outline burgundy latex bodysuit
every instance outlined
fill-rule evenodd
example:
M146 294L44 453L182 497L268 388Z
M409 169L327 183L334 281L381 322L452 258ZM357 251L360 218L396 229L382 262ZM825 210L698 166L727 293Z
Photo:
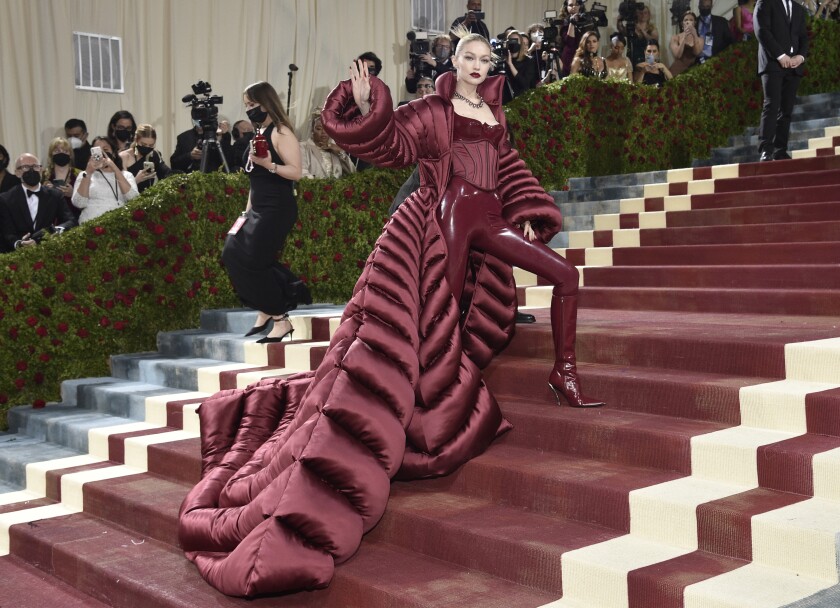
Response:
M524 237L522 230L513 226L503 217L501 200L496 192L498 171L498 148L506 136L503 124L490 125L455 113L452 150L452 177L444 192L438 208L437 220L447 247L448 268L447 279L455 299L460 301L471 248L489 254L509 264L543 276L555 286L555 294L566 295L576 293L578 289L578 272L576 268L540 241L530 242Z

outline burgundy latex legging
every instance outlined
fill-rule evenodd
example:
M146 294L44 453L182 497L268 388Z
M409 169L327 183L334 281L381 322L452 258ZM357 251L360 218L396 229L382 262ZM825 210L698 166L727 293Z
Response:
M447 278L456 301L460 301L464 285L469 251L473 249L492 255L512 266L516 266L545 278L553 284L555 295L575 295L578 291L579 275L576 267L540 241L528 241L521 230L514 227L502 217L501 202L494 192L480 189L462 178L455 175L451 180L439 205L437 219L446 244L448 261Z

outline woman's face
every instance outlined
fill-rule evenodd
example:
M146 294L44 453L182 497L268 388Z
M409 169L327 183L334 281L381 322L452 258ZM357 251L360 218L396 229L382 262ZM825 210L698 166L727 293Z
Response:
M625 44L619 40L617 40L611 44L611 50L613 55L619 57L623 56L625 49Z
M102 150L104 154L113 155L113 150L108 140L104 139L97 139L92 143L92 147L99 146Z
M64 144L57 144L52 151L51 156L62 153L66 154L70 154L71 150L69 146L65 146Z
M690 14L683 17L682 24L684 31L689 28L696 28L696 22L694 16Z
M149 136L141 137L136 139L137 146L149 147L153 148L156 143L156 138Z
M243 94L243 101L246 112L251 109L260 106L260 104L250 99L246 93L244 96Z
M568 4L567 5L567 11L571 17L571 15L576 15L579 11L579 5L578 5L576 0L569 0Z
M312 138L314 143L321 148L326 148L329 142L329 137L324 128L320 117L313 120L312 131Z
M490 47L477 39L464 45L455 56L456 75L458 80L476 86L485 80L492 64Z
M589 35L586 40L585 47L586 51L590 53L597 53L599 44L599 41L597 37L593 35Z

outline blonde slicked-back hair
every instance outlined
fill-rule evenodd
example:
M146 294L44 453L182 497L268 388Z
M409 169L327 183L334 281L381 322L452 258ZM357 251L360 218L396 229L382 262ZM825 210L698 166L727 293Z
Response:
M467 44L478 41L486 45L491 51L491 60L495 63L499 61L499 56L492 52L492 46L488 40L483 35L471 32L461 24L458 25L450 30L451 34L459 39L455 49L455 56L459 56L462 50Z

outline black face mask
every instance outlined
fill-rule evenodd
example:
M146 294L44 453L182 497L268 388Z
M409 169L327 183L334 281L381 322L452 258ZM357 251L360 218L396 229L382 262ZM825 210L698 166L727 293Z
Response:
M27 185L31 187L38 185L41 181L41 177L39 172L33 169L29 169L21 174L21 178L23 182Z
M117 140L121 142L128 142L131 138L131 132L126 129L115 129L114 135Z
M5 158L1 160L0 161L0 171L1 171L5 170L8 166L9 162L9 159Z
M253 108L252 108L246 112L249 119L254 123L261 124L268 117L268 113L260 107L258 106Z
M150 146L142 146L138 145L136 148L137 152L144 156L145 156L153 152L154 148Z
M52 156L55 165L63 167L68 165L70 162L70 155L65 153L58 153Z

